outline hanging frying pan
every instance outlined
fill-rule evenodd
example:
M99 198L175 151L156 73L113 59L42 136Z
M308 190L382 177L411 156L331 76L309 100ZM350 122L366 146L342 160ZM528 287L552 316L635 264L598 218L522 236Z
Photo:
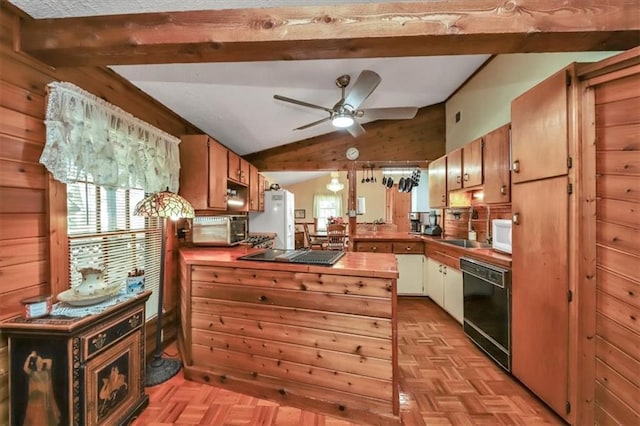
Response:
M398 191L401 192L405 192L406 178L403 176L402 176L399 181L398 186Z
M391 189L392 188L394 183L393 181L393 177L391 176L390 175L387 179L387 183L386 185L387 189Z

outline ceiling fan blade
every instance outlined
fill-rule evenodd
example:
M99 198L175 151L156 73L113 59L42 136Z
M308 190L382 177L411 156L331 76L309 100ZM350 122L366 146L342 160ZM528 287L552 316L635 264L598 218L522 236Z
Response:
M325 107L313 104L298 100L278 95L274 95L274 99L286 102L292 103L298 105L316 109L319 109L331 113L329 114L333 113L333 110Z
M379 84L381 81L381 77L376 72L368 70L363 70L358 77L347 96L345 97L344 104L350 106L355 110L366 100Z
M359 110L358 112L358 116L370 121L384 119L389 119L393 120L400 119L409 119L414 118L417 113L418 109L417 107L389 107L387 108L374 108Z
M354 119L354 123L350 126L345 129L354 137L360 136L366 132L364 128L356 121Z
M305 125L299 127L292 130L303 130L316 125L330 120L331 118L332 117L327 117L322 119L321 119Z

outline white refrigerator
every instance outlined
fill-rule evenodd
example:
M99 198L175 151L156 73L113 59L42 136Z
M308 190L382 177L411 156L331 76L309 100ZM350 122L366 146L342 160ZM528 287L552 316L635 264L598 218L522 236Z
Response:
M295 229L294 206L294 193L284 190L270 191L265 191L265 207L264 212L253 212L249 213L249 233L276 233L276 237L274 244L274 249L295 249Z

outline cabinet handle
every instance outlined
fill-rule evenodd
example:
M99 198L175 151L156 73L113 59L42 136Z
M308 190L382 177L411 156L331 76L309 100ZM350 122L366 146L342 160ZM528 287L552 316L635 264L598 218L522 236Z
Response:
M468 181L469 179L469 175L470 174L466 173L464 175L464 181Z
M512 218L512 222L517 225L519 225L520 224L519 219L519 213L514 213Z
M442 273L442 265L439 265L439 272Z
M459 183L461 183L461 176L457 176L456 178L456 182Z
M500 193L503 195L506 195L507 191L507 189L506 185L502 185L500 189Z
M515 160L512 165L512 168L515 173L519 173L520 171L520 164L519 160Z
M443 274L446 275L447 273L447 267L445 264L443 267Z
M408 246L404 249L407 251L411 251L411 247Z
M371 250L375 252L376 250L377 252L377 246L373 246L372 248L371 246Z

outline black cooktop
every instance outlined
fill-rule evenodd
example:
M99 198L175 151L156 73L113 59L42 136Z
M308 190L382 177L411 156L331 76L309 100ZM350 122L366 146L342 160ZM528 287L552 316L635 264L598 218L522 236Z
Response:
M239 257L239 260L265 261L272 262L282 262L330 266L336 263L344 255L344 251L316 250L303 249L295 250L268 249L266 250Z

